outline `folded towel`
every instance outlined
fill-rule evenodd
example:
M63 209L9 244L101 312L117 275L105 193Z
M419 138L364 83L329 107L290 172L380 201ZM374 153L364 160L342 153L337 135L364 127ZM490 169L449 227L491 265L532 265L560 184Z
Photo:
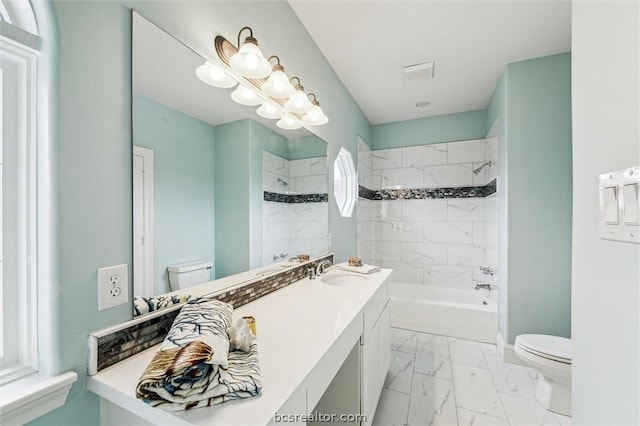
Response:
M379 267L371 265L363 264L360 266L349 266L347 262L336 264L336 268L345 271L360 273L365 274L370 274L381 271Z
M135 394L149 405L169 411L176 411L218 404L230 400L260 395L262 386L258 358L257 342L254 338L247 352L238 350L225 353L218 340L220 328L224 334L228 350L229 341L225 333L231 322L231 306L223 302L198 298L188 302L177 317L165 341L141 376ZM243 317L251 332L255 337L255 320L251 317Z

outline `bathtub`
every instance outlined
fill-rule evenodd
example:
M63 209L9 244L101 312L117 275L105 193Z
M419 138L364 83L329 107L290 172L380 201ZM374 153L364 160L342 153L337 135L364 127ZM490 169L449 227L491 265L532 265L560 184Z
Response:
M391 282L391 323L393 327L490 343L496 343L498 317L496 304L488 299L485 291L465 291L396 282Z

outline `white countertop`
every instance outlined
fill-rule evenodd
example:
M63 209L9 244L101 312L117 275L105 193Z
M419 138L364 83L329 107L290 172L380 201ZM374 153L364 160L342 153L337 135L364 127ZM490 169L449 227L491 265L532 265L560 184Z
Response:
M380 272L368 275L369 281L355 282L346 286L329 285L319 279L313 280L306 278L234 310L233 319L248 315L255 317L263 388L260 396L182 412L167 412L147 405L135 397L135 391L139 378L157 350L157 346L101 371L88 379L88 389L117 405L153 423L166 425L173 424L216 425L249 425L269 423L274 415L296 391L328 352L339 350L347 354L357 340L351 341L339 338L348 334L358 336L362 333L362 312L367 303L390 275L391 271L383 268ZM331 267L327 275L344 274ZM336 345L350 345L336 349Z

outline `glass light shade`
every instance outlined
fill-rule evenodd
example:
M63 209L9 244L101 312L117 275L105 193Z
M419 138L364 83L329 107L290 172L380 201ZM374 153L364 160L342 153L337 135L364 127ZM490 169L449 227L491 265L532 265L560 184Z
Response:
M256 111L258 115L265 118L272 119L279 119L283 117L279 109L267 102L264 102Z
M284 72L280 70L274 70L269 76L268 80L262 84L261 89L265 94L275 98L284 99L288 98L294 94L296 90L295 89Z
M327 117L322 110L318 105L313 105L313 107L303 116L302 120L304 124L311 125L324 125L329 121Z
M221 68L206 61L205 63L196 69L196 75L200 80L209 85L220 88L227 88L234 87L238 82L232 78Z
M297 90L285 103L284 108L293 113L305 113L313 107L312 103L308 100L307 96L303 90Z
M263 101L257 94L254 90L245 87L241 85L237 85L239 86L231 94L231 98L236 102L243 105L251 106L255 106L260 105Z
M276 124L279 128L285 129L292 130L298 129L302 127L302 125L292 118L287 116L283 116Z
M231 56L229 62L231 69L247 78L258 79L267 77L271 72L271 65L264 57L257 45L250 42L245 42L235 54Z

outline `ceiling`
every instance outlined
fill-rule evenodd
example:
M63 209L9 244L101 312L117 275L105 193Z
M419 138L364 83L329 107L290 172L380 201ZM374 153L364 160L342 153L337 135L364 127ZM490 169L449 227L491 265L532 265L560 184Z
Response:
M442 0L402 1L348 0L342 1L288 0L289 4L370 122L376 124L475 110L485 109L505 64L570 51L571 17L571 0L503 0L499 1L479 0ZM428 81L404 83L403 67L434 60L434 78ZM415 104L424 101L431 103L426 108L417 108Z

